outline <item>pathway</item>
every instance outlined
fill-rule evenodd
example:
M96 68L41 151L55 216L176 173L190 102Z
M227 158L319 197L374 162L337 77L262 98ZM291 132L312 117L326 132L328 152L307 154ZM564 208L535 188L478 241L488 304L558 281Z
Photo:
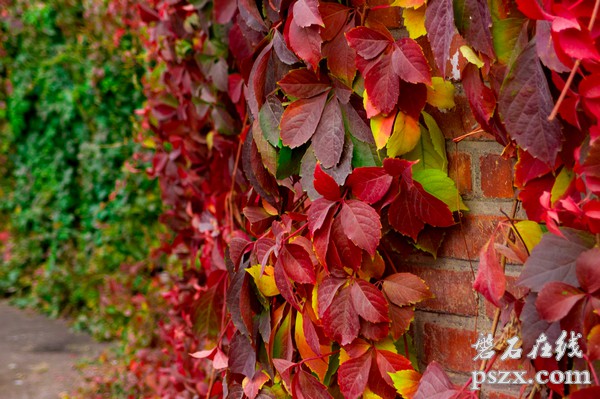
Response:
M89 335L72 332L64 320L49 319L30 310L22 310L12 307L3 300L0 304L0 399L56 399L77 387L82 378L75 366L79 360L90 357L106 348L107 344L96 343Z

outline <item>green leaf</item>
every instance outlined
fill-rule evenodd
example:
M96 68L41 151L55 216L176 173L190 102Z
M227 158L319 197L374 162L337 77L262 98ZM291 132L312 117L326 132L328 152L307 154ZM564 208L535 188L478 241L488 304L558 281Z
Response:
M380 160L376 149L374 145L363 142L351 136L352 142L354 146L353 151L352 166L353 168L371 166L381 166L381 160Z
M453 180L446 175L443 171L436 169L425 169L412 172L414 180L420 183L427 192L444 202L448 206L451 211L468 210L468 208L464 203L460 196Z
M575 176L573 170L563 167L557 177L552 188L551 193L551 204L553 205L565 194L572 182Z
M290 147L284 146L280 143L281 147L278 154L277 163L276 178L280 180L286 178L290 176L299 174L302 157L303 157L306 151L306 145L298 148L292 149Z
M419 159L419 162L413 165L413 171L428 169L437 169L447 173L448 163L445 148L445 141L442 133L435 121L429 114L422 112L427 128L420 125L421 133L420 141L412 151L404 155L404 159L415 161Z

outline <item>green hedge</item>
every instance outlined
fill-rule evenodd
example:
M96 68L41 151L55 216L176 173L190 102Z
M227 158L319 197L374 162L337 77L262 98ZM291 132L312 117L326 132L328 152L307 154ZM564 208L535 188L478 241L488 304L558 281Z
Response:
M7 123L0 125L0 157L4 162L0 191L0 213L11 234L12 254L9 262L0 263L0 293L13 296L19 304L36 306L53 315L75 311L89 328L106 335L119 326L106 326L105 315L98 311L100 299L99 290L107 277L118 275L121 264L132 264L146 258L159 230L157 219L160 208L160 199L155 182L147 179L143 173L132 174L123 167L124 162L141 149L133 140L135 125L134 111L142 105L143 97L139 82L143 69L137 59L137 40L125 33L119 40L113 40L117 27L105 14L104 5L63 0L40 2L13 2L8 9L9 17L2 21L4 55L0 53L0 74L4 82L4 107ZM143 291L146 283L143 276L137 278L136 289Z

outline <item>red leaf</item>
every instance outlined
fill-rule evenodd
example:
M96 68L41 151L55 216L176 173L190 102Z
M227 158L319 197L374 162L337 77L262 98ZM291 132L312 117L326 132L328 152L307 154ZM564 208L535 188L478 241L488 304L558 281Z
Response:
M535 157L541 160L550 166L554 165L556 157L562 146L562 134L558 120L548 121L548 117L554 105L545 76L535 50L535 41L532 41L517 58L502 86L498 102L499 111L506 125L507 131L520 147L528 151Z
M317 164L315 168L314 179L314 187L326 200L335 201L339 200L341 197L340 188L334 179L322 170L321 165ZM317 228L313 221L313 228L310 227L311 219L309 213L309 228L313 231ZM322 225L323 216L321 216L319 221Z
M331 83L327 80L318 76L312 71L305 68L291 70L283 79L277 83L288 97L302 98L304 99L316 96L325 92L331 89Z
M322 320L325 333L331 338L343 345L348 345L358 337L360 326L359 317L354 308L350 293L350 288L346 287L339 290L332 303L323 314Z
M582 253L579 256L576 261L576 274L582 288L588 293L592 294L600 289L600 248L595 247L595 248L589 250Z
M478 270L476 278L473 284L473 288L480 293L489 301L497 307L501 306L500 300L504 295L506 287L506 280L504 272L498 259L494 244L495 235L493 235L482 248L480 252L480 258Z
M283 267L288 277L298 283L307 283L312 284L316 283L315 269L309 255L302 246L295 244L285 244L281 248L277 262Z
M250 399L255 399L263 385L271 379L266 373L261 370L257 370L252 378L248 378L244 380L243 387L244 394Z
M319 33L319 27L314 25L303 28L296 22L292 11L290 12L284 32L284 36L290 47L300 59L304 60L312 70L317 70L320 59L322 58L321 53L321 49L322 39Z
M576 59L597 61L600 60L600 55L595 46L595 41L586 27L581 27L578 29L573 28L561 30L560 32L552 32L552 36L556 43L556 47L563 51L567 56Z
M578 390L570 394L569 397L571 399L597 399L600 395L600 387L596 386L591 386L593 387L589 387Z
M309 99L301 99L293 102L284 111L281 122L281 138L284 145L294 148L306 143L314 134L324 109L328 93L324 93Z
M346 399L355 399L360 397L364 392L367 385L370 370L372 355L371 349L358 357L352 358L341 364L338 370L338 383L342 393Z
M374 139L373 134L370 128L365 121L361 117L351 103L341 105L344 113L344 119L348 130L351 135L357 139L363 142L370 143L374 143Z
M214 3L213 7L213 11L215 16L215 21L220 24L224 24L232 20L236 10L237 10L237 0L223 0Z
M313 235L316 230L320 229L323 225L328 215L331 208L335 203L335 202L322 198L314 201L311 205L308 211L308 224L309 230Z
M402 307L391 304L389 307L389 311L391 322L391 329L392 337L396 340L400 338L408 329L410 325L414 318L414 306L404 306Z
M407 169L400 183L400 192L393 201L390 206L388 213L389 222L396 230L403 234L410 236L413 240L417 241L418 235L423 228L425 223L438 227L446 227L454 224L452 213L444 202L435 197L424 190L421 184L412 180L412 176L407 173L411 169Z
M347 200L342 204L342 208L340 214L341 221L344 231L353 243L359 247L365 250L372 256L373 256L381 238L381 224L378 213L371 207L363 202L356 200Z
M475 65L469 63L462 72L462 83L470 105L471 111L478 123L483 126L487 126L489 121L493 115L496 105L496 99L492 90L484 84L481 78L479 70Z
M411 273L396 273L386 278L383 282L383 291L389 300L394 304L400 306L412 305L414 304L433 297L431 292L423 280Z
M258 9L255 1L251 0L238 0L238 6L240 15L247 25L252 29L258 32L266 32L267 28Z
M429 66L421 48L417 42L409 38L404 38L396 41L394 48L395 50L392 55L392 63L395 73L404 81L412 83L424 83L431 86L431 75Z
M517 5L519 10L530 19L541 20L546 19L550 19L553 17L545 11L537 0L532 1L530 0L516 0Z
M338 278L331 276L327 276L318 287L317 295L318 305L318 313L320 318L322 318L325 312L331 305L339 288L346 283L347 279Z
M319 123L316 128L313 139L313 147L316 157L325 168L331 168L338 164L340 160L344 146L344 141L345 133L343 120L339 104L337 98L332 98L325 106Z
M275 283L283 298L299 311L301 311L301 307L296 298L294 293L292 284L289 279L282 264L279 260L274 268L274 275Z
M351 296L354 307L359 316L372 323L389 322L388 311L388 304L383 295L375 286L366 281L358 279L354 283L351 288Z
M389 189L393 179L382 167L360 167L353 170L353 171L346 183L352 190L352 193L361 200L370 204L372 204L382 199Z
M353 29L346 33L346 37L350 46L356 51L356 53L366 60L369 60L374 58L381 54L392 42L389 37L380 32L363 26L358 27Z
M361 319L360 335L367 339L375 341L380 341L388 336L389 332L390 322L384 322L374 323Z
M558 58L554 46L554 41L551 34L551 21L539 20L536 23L536 50L539 57L543 64L550 69L560 73L568 72L569 70Z
M294 377L292 384L292 394L294 398L305 399L314 399L318 398L321 399L332 398L326 387L317 380L313 375L308 373L301 369Z
M256 362L256 352L251 343L248 337L238 332L234 336L230 344L229 357L229 369L232 373L241 374L249 378L254 377Z
M437 67L444 77L446 74L446 63L449 58L449 53L452 41L455 34L453 4L452 0L435 0L428 3L425 16L425 25Z
M324 23L319 11L319 4L318 0L298 0L293 7L293 11L294 17L296 21L299 26L304 28L313 25L317 25L324 26Z
M392 54L389 52L385 52L376 59L370 62L368 67L362 67L359 63L359 68L364 75L365 83L365 88L369 97L369 100L376 109L385 114L390 113L397 104L400 91L400 84L399 79L392 66Z
M404 370L412 370L413 368L410 360L403 356L390 351L377 349L376 352L376 360L379 372L384 380L391 386L393 386L393 382L391 378L388 373L393 373L397 371Z
M321 36L324 41L330 41L337 37L340 37L345 40L344 36L339 34L348 19L350 8L349 8L337 3L321 2L319 5L319 10L324 22L324 29L321 30Z
M565 317L571 310L585 295L585 293L570 285L560 282L550 282L545 285L540 292L536 301L536 307L541 317L545 320L551 322L557 321Z
M344 228L344 222L342 217L336 217L333 221L331 231L331 239L332 243L328 253L328 264L331 266L335 266L341 269L344 267L349 267L356 271L360 268L362 257L361 249L357 246L348 238L348 234Z
M330 247L330 238L333 220L333 216L331 213L327 212L322 223L322 228L316 230L313 234L313 246L317 257L320 263L324 266L326 271L329 271L327 258L327 254Z
M413 399L429 399L433 398L440 399L449 399L454 397L459 391L455 385L450 380L440 365L433 360L427 367L420 381L418 390Z

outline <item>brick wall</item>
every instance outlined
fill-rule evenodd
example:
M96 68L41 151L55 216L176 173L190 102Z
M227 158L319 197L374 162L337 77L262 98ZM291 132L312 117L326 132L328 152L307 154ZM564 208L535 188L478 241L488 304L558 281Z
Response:
M476 354L471 346L475 342L480 332L486 333L490 332L495 308L489 304L473 290L472 286L477 269L479 251L491 235L499 220L505 219L502 213L510 214L513 206L514 189L512 184L513 161L501 158L502 147L489 134L481 133L469 137L455 144L452 139L474 130L478 125L473 119L465 99L458 97L456 109L446 113L432 112L447 140L447 149L449 160L449 171L470 211L465 213L461 223L450 230L440 250L438 259L423 255L414 255L402 261L404 269L414 273L426 281L436 297L419 305L415 320L414 331L422 368L433 359L445 367L455 382L461 384L467 381L471 371L479 370L480 362L471 360ZM518 385L512 388L484 389L481 398L500 399L519 398ZM508 285L509 290L521 270L519 265L507 265ZM518 362L503 362L498 360L493 368L508 370L519 368Z

